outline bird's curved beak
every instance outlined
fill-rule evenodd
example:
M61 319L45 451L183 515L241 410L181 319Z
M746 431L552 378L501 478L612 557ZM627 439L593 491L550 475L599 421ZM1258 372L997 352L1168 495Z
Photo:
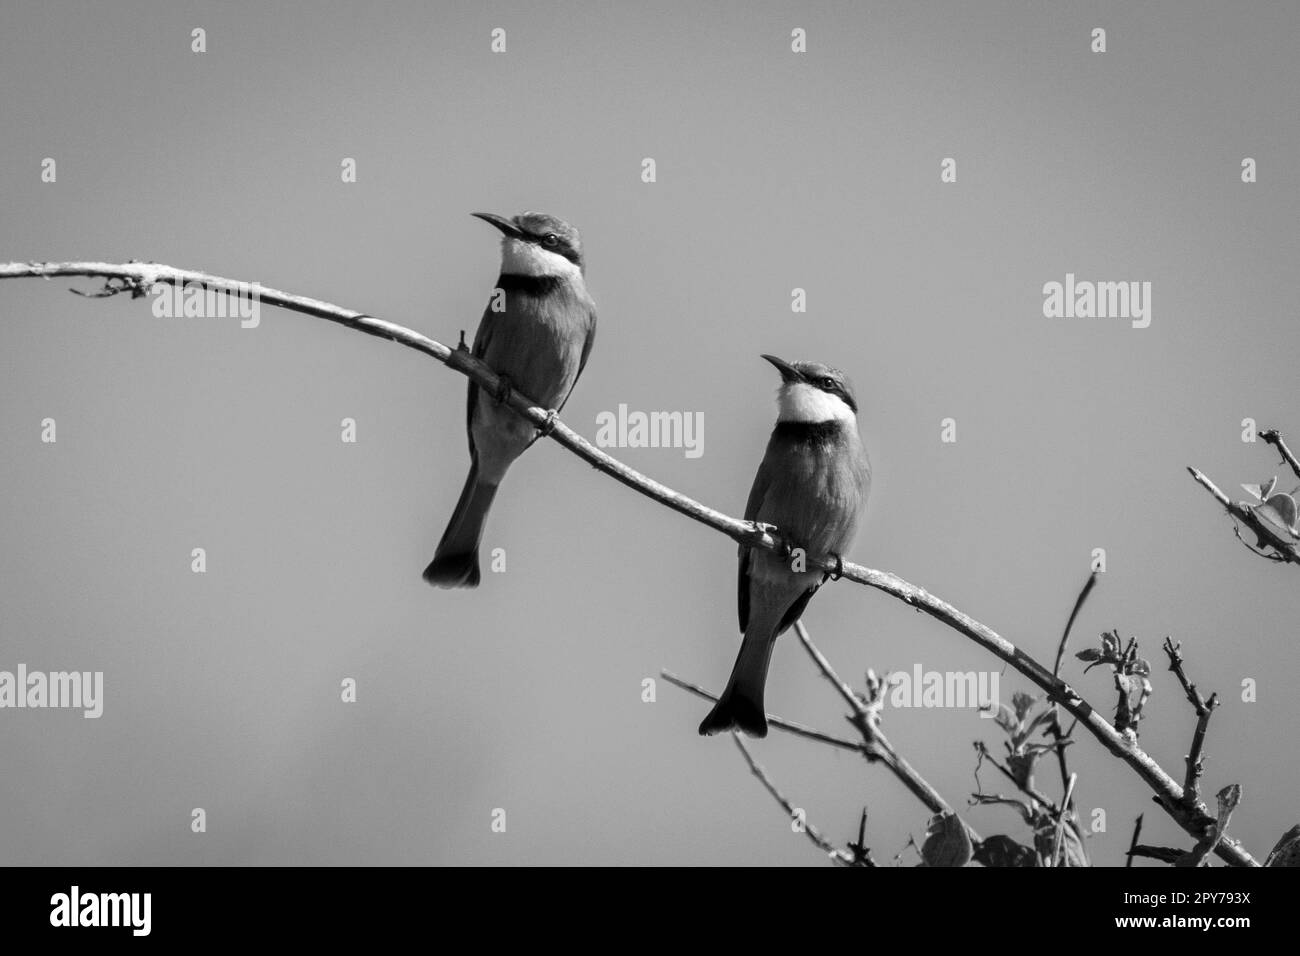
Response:
M769 354L764 354L760 356L777 368L781 375L783 382L796 382L804 380L802 374L788 362Z
M523 233L513 221L504 217L490 213L475 212L471 215L497 227L505 236L518 239L523 237Z

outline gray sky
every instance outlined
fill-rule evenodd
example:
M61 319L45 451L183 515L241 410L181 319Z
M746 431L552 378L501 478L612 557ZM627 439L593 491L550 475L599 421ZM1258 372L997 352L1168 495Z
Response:
M901 573L1048 661L1095 547L1106 548L1109 568L1076 628L1079 646L1109 627L1139 638L1157 673L1141 743L1178 778L1194 720L1157 648L1167 634L1183 642L1192 679L1225 699L1209 730L1206 789L1244 785L1232 831L1260 858L1292 824L1300 771L1289 743L1300 716L1296 570L1249 556L1184 466L1196 464L1229 492L1280 472L1272 449L1239 441L1244 416L1299 437L1295 295L1300 10L1293 4L511 4L275 5L10 3L0 33L0 259L149 259L245 279L359 308L451 343L475 326L497 272L496 235L469 212L551 211L582 229L601 323L593 355L564 418L587 436L616 407L703 413L705 450L616 449L627 463L704 502L739 515L774 417L775 374L758 353L836 363L855 379L876 479L854 560ZM664 668L720 688L736 650L734 545L640 497L544 442L511 471L484 541L507 552L507 569L472 592L436 592L419 580L465 476L464 381L416 353L269 307L255 331L228 320L154 319L146 302L80 300L57 281L0 283L0 668L104 670L104 717L31 710L0 712L0 859L14 863L819 863L725 740L694 734L707 705L661 683L656 704L641 703L641 681ZM882 769L776 733L753 751L815 825L842 842L870 806L868 841L885 860L924 831L926 812ZM864 671L997 669L974 645L882 594L844 583L822 589L804 620L842 675L858 683ZM1136 777L1085 739L1071 750L1085 823L1102 807L1108 826L1088 843L1097 863L1120 862L1136 814L1146 813L1145 842L1188 845ZM973 790L974 739L1001 750L995 727L967 710L887 711L890 738L955 806ZM1042 286L1066 277L1152 282L1152 322L1044 318ZM778 644L767 699L773 712L839 732L842 707L791 637ZM1110 677L1069 663L1066 676L1110 714ZM970 812L981 833L1027 834L1007 809ZM191 808L206 808L208 833L190 833ZM358 680L357 704L339 702L342 678ZM1089 52L1091 28L1107 29L1107 53ZM507 53L488 52L493 27L507 29ZM939 183L942 158L957 159L957 183ZM807 29L808 53L790 53L792 28ZM792 288L807 289L808 313L791 314ZM358 443L339 441L343 417L358 421ZM208 551L207 574L190 573L193 547ZM340 183L342 158L357 159L358 182ZM208 53L190 52L191 28L206 29ZM43 418L57 419L57 444L39 442ZM1245 156L1258 160L1258 183L1239 181ZM943 418L957 419L957 443L939 442ZM642 158L656 159L658 182L640 182ZM57 183L40 182L43 158L57 159ZM1246 678L1258 681L1258 703L1240 701ZM1005 673L1003 695L1028 684Z

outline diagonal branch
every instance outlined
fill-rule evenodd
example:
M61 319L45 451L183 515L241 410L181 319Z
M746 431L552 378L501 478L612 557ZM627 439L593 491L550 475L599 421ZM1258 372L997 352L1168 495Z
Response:
M1130 766L1155 793L1158 802L1185 831L1199 838L1216 820L1202 809L1184 806L1182 787L1146 753L1122 735L1069 686L1001 635L921 588L891 574L844 561L842 577L886 593L923 612L971 640L1023 674L1078 720L1107 750ZM549 431L549 437L611 477L670 508L749 546L775 550L796 546L754 522L737 519L702 504L638 472L601 451L543 409L513 391L506 397L509 405L524 418ZM258 286L259 301L326 320L401 344L429 355L488 390L497 391L498 376L463 349L453 349L402 326L318 300ZM252 284L155 263L55 262L0 262L0 278L86 276L117 280L134 297L144 296L158 284L177 285L192 283L218 291L246 295ZM1252 856L1225 835L1214 850L1222 859L1235 865L1259 865ZM839 573L839 561L829 555L807 555L806 566Z

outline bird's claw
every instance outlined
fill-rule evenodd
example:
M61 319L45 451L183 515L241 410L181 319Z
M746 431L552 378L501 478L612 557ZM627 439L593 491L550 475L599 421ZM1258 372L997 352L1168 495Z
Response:
M844 571L844 563L842 555L838 554L834 554L835 562L835 571L828 572L830 581L838 581L843 577Z
M774 551L783 558L788 558L792 552L792 545L788 542L781 539L778 526L773 524L755 520L750 520L756 545L764 536L777 540L777 545Z
M540 437L545 437L550 435L554 429L558 419L558 413L556 409L548 409L546 415L546 420L540 425L537 428Z
M783 560L789 560L793 555L797 547L794 542L787 540L782 540L780 544L777 552ZM773 527L773 534L777 530Z

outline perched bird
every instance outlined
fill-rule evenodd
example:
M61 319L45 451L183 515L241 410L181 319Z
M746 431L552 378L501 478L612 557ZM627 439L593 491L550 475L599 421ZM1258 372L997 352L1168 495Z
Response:
M870 489L870 465L857 430L857 403L852 386L843 373L820 363L789 363L769 355L762 356L779 370L782 381L778 397L778 418L750 493L744 517L774 527L791 546L803 549L806 556L833 555L839 559L852 541ZM774 641L799 618L809 601L829 575L818 568L796 571L793 557L765 549L742 545L739 553L738 606L743 642L725 690L698 730L703 735L738 729L758 738L768 733L763 694Z
M468 392L467 431L472 465L452 517L423 576L428 583L441 587L476 587L480 580L478 550L489 509L509 466L540 436L537 429L502 402L512 388L554 412L562 409L586 363L595 338L596 309L584 283L584 260L578 230L562 220L545 214L527 212L511 219L488 213L472 214L502 231L502 263L497 285L504 296L504 310L496 310L491 301L482 316L471 351L502 378L502 389L495 395L486 395L471 381Z

